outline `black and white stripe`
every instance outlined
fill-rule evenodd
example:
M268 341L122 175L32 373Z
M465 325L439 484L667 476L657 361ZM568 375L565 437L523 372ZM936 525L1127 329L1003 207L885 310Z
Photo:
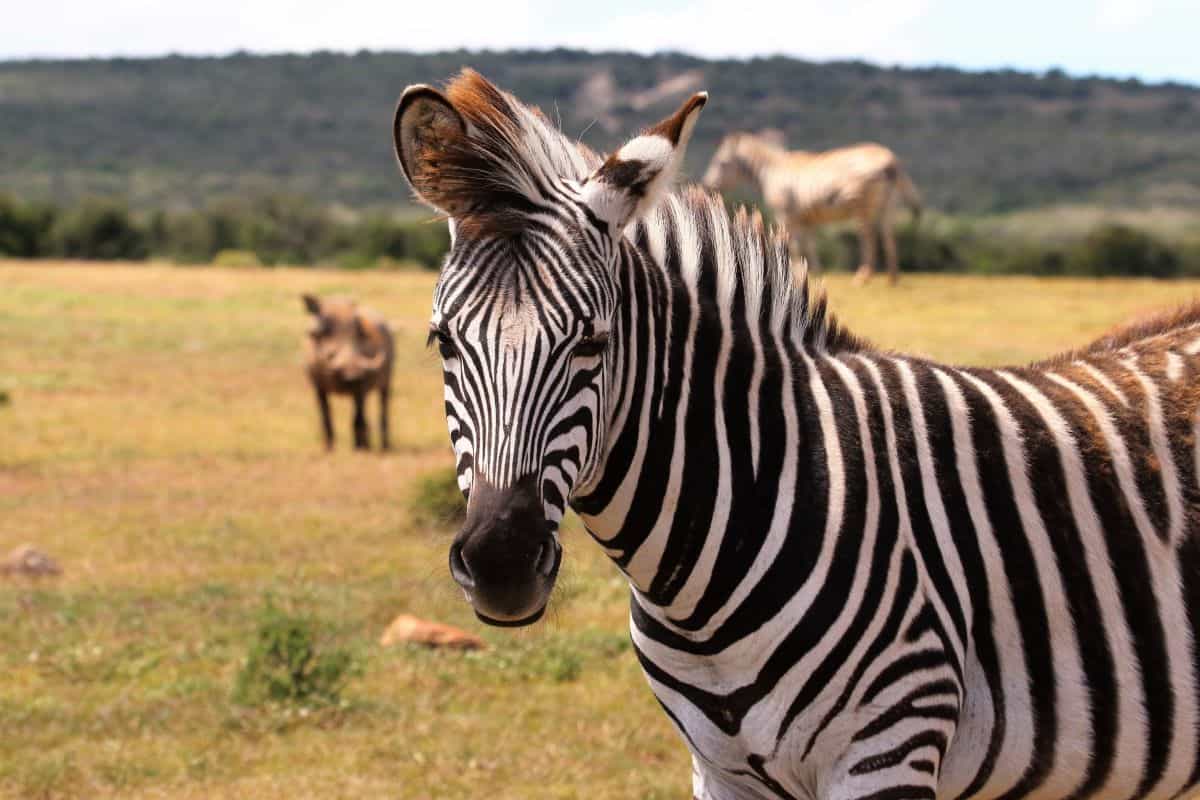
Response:
M1036 366L998 370L957 368L877 350L839 329L820 297L792 281L784 239L744 212L730 218L718 199L696 189L667 195L656 205L621 198L622 178L645 168L611 169L620 152L593 173L562 172L555 188L528 199L537 209L520 232L459 231L435 296L434 327L444 339L447 413L465 491L479 473L495 484L538 472L548 518L558 521L568 501L630 581L632 639L650 685L694 755L694 794L701 798L1179 798L1200 780L1200 307ZM615 197L594 201L606 174ZM547 128L520 128L528 136L554 136ZM663 161L646 142L633 151Z

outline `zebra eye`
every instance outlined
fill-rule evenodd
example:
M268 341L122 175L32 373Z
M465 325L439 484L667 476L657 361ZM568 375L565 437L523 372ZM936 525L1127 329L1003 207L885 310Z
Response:
M602 355L608 344L609 338L608 333L602 333L591 336L585 338L575 345L573 352L574 356L582 358L593 358Z
M427 339L426 346L431 347L436 343L441 354L444 358L454 357L456 351L454 343L449 334L445 329L439 328L431 328Z

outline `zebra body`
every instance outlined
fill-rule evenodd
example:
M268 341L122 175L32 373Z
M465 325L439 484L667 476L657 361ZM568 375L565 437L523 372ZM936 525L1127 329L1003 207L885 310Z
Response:
M728 135L721 141L703 178L706 186L720 191L747 181L759 191L767 208L791 231L794 254L803 254L811 268L819 269L813 231L816 226L848 220L858 222L861 263L855 281L864 283L874 275L876 239L880 240L890 280L894 283L898 277L898 262L891 212L895 200L900 199L919 215L921 208L919 195L894 151L875 143L862 143L821 152L789 151L771 136L740 132Z
M539 617L559 562L556 527L568 502L630 580L632 641L652 689L692 750L697 798L957 798L1176 797L1197 783L1199 549L1200 307L1107 338L1086 349L1029 367L995 370L955 368L876 350L837 326L822 298L792 280L784 238L744 211L731 218L718 199L700 190L665 191L703 97L604 161L568 144L537 116L472 73L441 95L402 99L397 119L398 152L419 196L454 215L455 240L434 300L433 331L445 361L447 413L469 520L452 548L451 569L484 620L523 625ZM496 196L497 186L522 190L518 226ZM473 206L470 181L490 173L488 202ZM511 150L497 165L467 155L499 152L502 140ZM537 166L502 173L523 155ZM445 124L450 142L426 143ZM406 132L413 114L427 127Z

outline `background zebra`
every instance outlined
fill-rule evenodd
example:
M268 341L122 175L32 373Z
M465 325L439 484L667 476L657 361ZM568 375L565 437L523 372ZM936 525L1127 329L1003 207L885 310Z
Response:
M1200 382L1200 305L1112 335L1082 350L1022 369L958 369L876 350L838 327L821 297L792 281L784 237L743 211L731 218L718 198L698 189L668 190L705 95L601 161L475 73L465 72L442 93L424 85L407 89L396 112L395 143L402 168L420 198L450 215L455 238L434 298L431 334L444 359L446 411L469 517L451 549L451 570L482 619L524 625L541 616L562 557L555 530L568 502L630 580L632 639L652 689L693 752L694 792L700 798L1175 797L1198 782L1200 561L1197 536Z
M894 152L879 144L863 143L821 152L788 151L781 139L763 134L740 132L727 135L719 145L704 176L704 185L721 191L747 182L758 191L776 219L787 227L792 237L793 254L798 260L802 253L811 269L819 269L813 228L833 222L852 220L858 223L860 265L855 277L857 283L866 283L875 273L877 237L881 242L890 283L898 281L898 262L891 210L897 200L905 203L917 218L922 210L919 194Z

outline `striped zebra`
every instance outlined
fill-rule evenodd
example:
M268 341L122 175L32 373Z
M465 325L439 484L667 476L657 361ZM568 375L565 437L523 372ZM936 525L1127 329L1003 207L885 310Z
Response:
M894 198L900 198L918 218L921 210L920 196L896 155L890 149L874 143L863 143L822 152L790 151L784 149L782 141L770 136L735 132L722 139L702 180L710 189L725 190L744 183L753 184L776 219L785 224L792 235L791 243L794 258L805 257L811 269L819 270L813 228L829 223L850 220L858 222L860 263L854 281L860 285L870 280L875 271L876 237L881 240L890 283L898 281L898 260L891 216Z
M694 795L705 800L736 798L1176 798L1198 783L1200 568L1200 305L1110 335L1088 347L1028 367L960 369L873 348L838 325L823 297L791 274L785 238L743 210L730 216L719 198L698 188L669 187L706 96L694 95L678 112L603 159L562 137L540 114L468 71L442 91L415 85L401 96L394 129L398 161L419 198L448 215L454 239L435 292L430 337L443 359L446 413L468 515L450 550L450 569L482 621L500 625L531 624L545 609L562 557L557 528L569 504L631 583L631 638L652 690L692 751Z

